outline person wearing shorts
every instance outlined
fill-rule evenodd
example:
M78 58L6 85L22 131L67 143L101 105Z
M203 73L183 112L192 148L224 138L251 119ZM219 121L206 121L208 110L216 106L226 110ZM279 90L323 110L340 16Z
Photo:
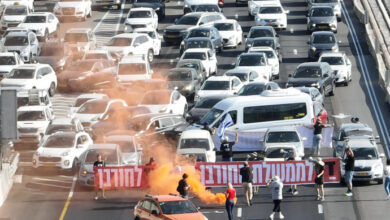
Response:
M253 192L252 182L253 178L253 174L252 170L249 166L247 161L246 161L242 164L245 166L240 169L240 174L242 178L242 186L243 190L248 206L251 206L252 204Z
M315 175L316 173L315 180L315 184L317 195L317 200L323 201L325 200L324 195L324 186L323 188L324 180L324 176L323 178L324 172L324 168L325 164L320 157L317 162L315 164Z
M347 196L352 196L352 186L353 174L355 158L354 159L354 154L351 148L349 146L345 151L345 157L343 160L345 164L345 173L344 178L347 185L347 192L344 194Z

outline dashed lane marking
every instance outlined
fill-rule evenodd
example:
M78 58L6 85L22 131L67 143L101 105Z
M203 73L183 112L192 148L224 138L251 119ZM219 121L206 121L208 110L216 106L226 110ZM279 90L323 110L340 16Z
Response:
M59 218L59 220L63 220L65 216L71 200L73 196L75 185L75 184L77 180L77 175L75 174L73 178L73 181L70 192L69 193L68 197L66 201L63 209Z
M237 217L241 217L242 215L242 208L238 208L237 211Z
M319 214L323 214L323 205L322 204L318 204L318 212Z

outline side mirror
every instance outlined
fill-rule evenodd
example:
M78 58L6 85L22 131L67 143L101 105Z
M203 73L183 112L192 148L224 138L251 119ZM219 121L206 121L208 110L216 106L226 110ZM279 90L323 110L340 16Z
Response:
M292 77L292 76L291 72L289 75L288 73L288 77Z
M232 66L235 66L237 64L235 63L231 63Z
M76 148L78 148L79 149L85 147L81 144L79 144L79 146L78 144Z
M285 13L288 14L290 13L290 10L286 10Z
M40 79L42 79L42 77L43 76L39 75L35 78Z
M325 73L323 76L324 78L329 77L329 75Z
M199 25L203 25L204 23L205 22L200 22Z

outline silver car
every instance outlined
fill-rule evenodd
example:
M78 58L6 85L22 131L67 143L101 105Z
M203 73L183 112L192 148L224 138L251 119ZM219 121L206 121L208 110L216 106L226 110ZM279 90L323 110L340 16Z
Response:
M30 62L35 61L40 51L39 44L38 40L34 32L10 32L5 38L3 45L5 50L9 52L17 52L23 60L25 62Z
M142 164L142 149L137 143L134 137L129 135L113 135L105 138L104 141L106 143L115 144L119 145L119 147L122 153L124 163L128 165L138 165Z

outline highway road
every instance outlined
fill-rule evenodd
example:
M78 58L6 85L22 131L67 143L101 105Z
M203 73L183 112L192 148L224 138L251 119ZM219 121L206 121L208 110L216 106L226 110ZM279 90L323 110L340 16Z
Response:
M51 219L132 219L133 208L139 198L143 196L143 192L135 191L116 191L106 193L107 199L97 201L93 201L93 192L74 187L75 178L69 173L46 173L30 170L32 151L22 151L21 156L21 162L15 184L7 200L0 209L0 219ZM335 96L326 99L326 107L330 114L344 113L359 117L361 121L370 125L381 138L381 144L386 148L380 150L389 155L389 127L387 121L390 121L389 107L384 102L384 95L377 83L378 79L374 61L368 51L364 35L364 29L353 13L352 0L346 0L343 4L343 18L338 30L337 39L341 41L340 50L345 51L352 61L353 69L353 80L348 87L337 87ZM296 197L286 193L282 205L282 211L287 219L301 220L324 219L330 220L369 219L388 219L386 211L389 206L389 201L384 201L385 194L382 185L359 184L353 189L354 197L345 197L343 193L347 189L337 184L325 185L325 202L317 202L313 186L298 186L299 193ZM307 61L307 55L308 47L306 43L309 37L306 31L306 5L305 0L282 0L285 9L290 11L287 30L280 33L281 48L283 59L280 70L281 74L280 83L286 82L288 73L292 73L298 64ZM112 36L122 31L124 18L130 6L128 3L124 10L108 10L94 11L92 17L83 22L67 22L61 24L61 36L68 29L72 27L88 27L93 29L98 38L98 44L103 45ZM272 203L269 189L261 188L259 194L254 196L254 204L251 208L246 206L241 189L238 189L238 203L233 211L238 219L267 219L272 208ZM237 18L246 33L254 23L248 16L246 7L235 7L233 0L225 0L224 14L229 18ZM231 64L244 49L242 45L236 49L228 49L218 56L218 75L231 68ZM173 63L178 56L178 48L173 46L168 47L164 46L162 50L162 55L156 59L154 66L155 72L159 68L167 68L167 64ZM159 28L160 32L182 14L182 2L172 0L167 5L167 15L164 21L160 22ZM223 206L206 205L194 198L190 199L197 204L209 219L228 219ZM67 108L77 94L57 94L54 99L55 110L56 116L66 116ZM36 1L40 6L40 10L52 9L51 1ZM323 150L321 156L331 156L330 151ZM224 189L212 189L217 193ZM343 121L335 120L336 125Z

